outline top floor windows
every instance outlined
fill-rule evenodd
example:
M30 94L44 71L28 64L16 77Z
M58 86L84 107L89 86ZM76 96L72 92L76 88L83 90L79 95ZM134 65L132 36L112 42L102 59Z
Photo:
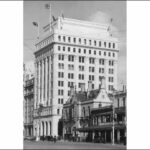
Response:
M86 39L84 39L84 43L86 46Z
M63 42L67 41L66 40L66 37L64 35L63 37Z
M71 42L71 38L69 36L68 38L68 42L70 43Z
M91 45L91 40L89 40L89 45Z
M73 38L73 42L76 43L76 38Z
M59 60L64 60L64 55L63 54L59 54L58 57Z
M111 48L111 43L109 43L109 48Z
M74 56L73 55L69 55L68 57L68 61L70 61L74 62Z
M84 57L80 56L79 57L79 61L80 63L84 63Z
M101 41L99 41L99 47L101 47Z
M58 40L61 41L61 36L58 36Z
M95 42L94 40L94 46L98 45L97 44L96 40Z
M113 48L115 48L115 43L113 43Z
M79 37L79 44L81 44L81 39Z

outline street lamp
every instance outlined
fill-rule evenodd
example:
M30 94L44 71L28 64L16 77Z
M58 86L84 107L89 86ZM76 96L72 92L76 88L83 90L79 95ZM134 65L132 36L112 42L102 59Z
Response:
M115 124L115 121L114 123L115 117L115 108L114 104L115 100L115 96L114 95L115 89L114 88L112 89L113 93L113 106L112 104L113 110L113 115L112 119L113 119L112 132L112 145L116 144L115 143L114 141L116 140L114 140L115 136L114 138L115 130L115 126L114 128Z

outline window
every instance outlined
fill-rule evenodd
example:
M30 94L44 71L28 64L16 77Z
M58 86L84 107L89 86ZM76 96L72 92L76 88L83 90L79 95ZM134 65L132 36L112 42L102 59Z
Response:
M99 55L101 55L101 51L99 51Z
M108 54L109 58L111 55L110 51Z
M59 52L61 49L61 47L59 45L58 48Z
M59 97L58 102L59 105L61 103L61 99Z
M111 48L111 43L109 43L109 48Z
M94 51L94 55L96 55L96 51Z
M99 63L100 65L104 65L105 60L103 59L99 59Z
M106 42L104 42L104 47L106 47Z
M74 70L74 65L70 64L68 66L68 70Z
M89 40L89 45L91 45L91 40Z
M106 56L106 52L104 52L104 56Z
M101 47L101 41L99 41L99 47Z
M97 43L95 42L97 41L94 41L94 45L95 47Z
M60 112L59 108L58 110L57 108L57 114L61 113Z
M80 63L84 63L84 57L83 56L79 56L79 61Z
M94 84L92 84L92 89L94 89Z
M89 67L89 72L94 72L95 70L95 68L93 67Z
M94 64L95 63L95 59L93 58L89 58L89 62L90 64Z
M81 66L79 66L79 71L84 71L84 66L79 65Z
M113 77L109 77L108 80L109 82L113 82L114 78Z
M65 36L63 36L63 42L67 41L66 40Z
M114 69L110 68L109 69L109 74L113 74L114 73Z
M113 89L113 85L109 85L108 87L109 91L112 91Z
M73 52L76 52L76 50L77 49L73 48Z
M62 72L58 72L58 78L63 78L64 77L64 73Z
M68 77L69 79L73 79L74 78L74 74L72 73L68 73Z
M61 36L58 36L58 40L61 41Z
M68 52L70 52L70 47L68 47Z
M115 53L113 53L113 57L115 57Z
M94 81L94 75L89 75L89 81L92 81L90 80Z
M79 37L79 44L81 44L81 39Z
M104 73L104 68L99 68L99 73Z
M64 55L63 54L59 54L58 57L59 60L64 60Z
M61 99L61 104L63 104L63 99Z
M59 69L64 69L64 64L63 63L59 63L58 66Z
M71 87L75 84L73 82L68 82L68 87Z
M78 52L81 53L81 49L79 47Z
M71 38L69 36L68 38L68 42L70 43L71 42Z
M68 57L68 61L70 61L74 62L74 56L73 55L69 55Z
M85 117L85 107L83 107L83 117Z
M76 38L73 38L74 43L76 43Z
M59 89L58 91L58 95L63 95L64 93L64 91Z
M71 91L69 89L68 94L69 97L71 95Z
M86 54L86 49L84 49L84 54Z
M109 60L109 66L113 66L114 65L114 61L113 60Z
M113 48L115 48L115 43L113 43Z
M84 43L86 46L86 39L84 39Z
M63 47L63 51L65 51L65 47Z
M80 79L78 80L84 80L84 74L79 74L78 78Z
M58 85L59 87L63 87L64 86L64 82L62 81L58 81Z
M91 54L91 50L89 50L89 54Z

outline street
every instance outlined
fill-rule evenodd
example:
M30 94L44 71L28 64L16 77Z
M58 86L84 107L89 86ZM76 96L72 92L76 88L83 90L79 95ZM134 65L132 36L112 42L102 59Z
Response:
M117 145L119 144L113 145L109 144L93 143L77 142L60 141L58 141L55 143L46 141L42 142L44 141L37 141L39 142L33 141L24 141L24 149L126 149L126 146L122 145Z

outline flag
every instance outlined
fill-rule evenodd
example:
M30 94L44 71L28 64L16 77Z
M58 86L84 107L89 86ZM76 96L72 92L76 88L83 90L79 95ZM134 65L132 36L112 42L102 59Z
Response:
M64 20L64 16L62 12L62 17Z
M45 8L48 9L50 9L50 4L45 4Z
M53 21L56 21L56 19L53 15L52 18L53 16Z
M38 23L37 22L33 22L33 25L38 27Z
M113 22L113 18L112 19L111 17L110 22Z

